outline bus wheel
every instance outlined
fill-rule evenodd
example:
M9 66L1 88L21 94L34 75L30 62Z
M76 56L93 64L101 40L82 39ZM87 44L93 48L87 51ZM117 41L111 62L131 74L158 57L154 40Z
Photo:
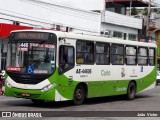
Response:
M85 91L83 86L82 85L78 85L75 90L73 98L73 102L75 105L79 105L83 103L84 101L85 95Z
M136 90L136 86L134 82L130 82L128 86L127 93L127 99L129 100L133 100L135 98Z
M37 105L42 105L40 104L44 103L44 100L31 99L32 102Z

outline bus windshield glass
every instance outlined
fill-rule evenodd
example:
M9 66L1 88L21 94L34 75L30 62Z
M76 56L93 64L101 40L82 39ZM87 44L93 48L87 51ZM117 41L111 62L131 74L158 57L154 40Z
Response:
M32 43L16 42L12 42L8 44L8 54L7 66L6 70L9 72L14 72L30 74L51 74L54 72L55 68L55 45L53 44L43 43Z

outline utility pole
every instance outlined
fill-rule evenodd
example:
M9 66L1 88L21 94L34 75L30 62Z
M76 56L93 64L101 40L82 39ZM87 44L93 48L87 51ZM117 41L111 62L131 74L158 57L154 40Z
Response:
M148 5L148 10L147 19L146 32L146 37L150 36L149 35L149 31L150 19L151 6L151 0L149 0Z
M132 4L132 0L130 0L130 11L129 15L131 16L131 10Z

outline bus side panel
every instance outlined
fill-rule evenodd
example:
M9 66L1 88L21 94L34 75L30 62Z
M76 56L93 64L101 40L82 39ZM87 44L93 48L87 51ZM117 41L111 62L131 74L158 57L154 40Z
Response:
M119 95L126 94L127 93L127 89L129 82L128 80L116 80L118 81L114 81L116 82L116 86L115 95Z
M88 84L88 98L97 97L102 96L102 83L100 82L93 81L95 82L87 82Z
M75 40L70 39L66 38L65 37L65 42L58 41L57 44L57 57L56 59L57 63L56 61L58 68L57 66L57 71L56 75L57 73L56 81L57 87L56 85L55 89L57 92L56 91L55 97L56 101L70 100L74 99L73 98L75 88L78 83L77 81L71 80L69 76L74 76L74 73L68 74L70 75L65 75L66 72L62 74L59 73L59 56L60 52L59 54L60 47L61 45L68 46L73 46L75 50ZM71 70L73 69L69 70L69 71L73 71Z
M151 85L155 83L156 79L157 71L157 67L155 66L153 71L151 73L144 77L140 79L136 80L137 86L137 92L141 92L142 91Z
M74 81L70 81L68 77L66 77L63 73L61 76L60 74L57 80L58 85L56 90L60 93L60 95L67 99L71 100L72 99L73 99L74 92L75 88L78 83L79 82Z

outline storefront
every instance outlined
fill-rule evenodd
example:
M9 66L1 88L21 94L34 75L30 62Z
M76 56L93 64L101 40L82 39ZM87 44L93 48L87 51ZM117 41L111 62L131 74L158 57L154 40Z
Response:
M33 27L23 26L10 24L0 23L0 70L5 70L6 63L7 49L7 45L10 32L14 30L30 29L33 29Z

